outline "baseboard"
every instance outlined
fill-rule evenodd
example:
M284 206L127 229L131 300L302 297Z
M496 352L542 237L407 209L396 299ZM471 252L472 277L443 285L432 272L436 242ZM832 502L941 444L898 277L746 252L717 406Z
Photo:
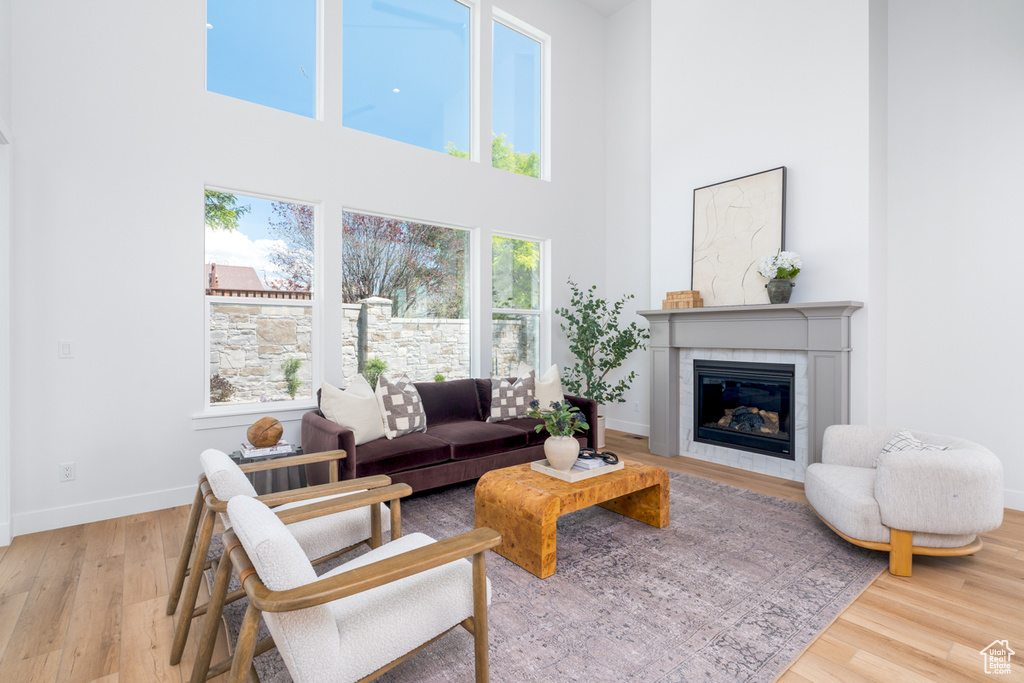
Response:
M1024 491L1020 491L1004 489L1004 507L1020 511L1024 511Z
M610 429L643 436L649 436L649 425L608 418L606 418L606 429Z
M10 531L17 535L31 533L159 510L191 503L195 495L196 484L189 486L79 504L14 514Z

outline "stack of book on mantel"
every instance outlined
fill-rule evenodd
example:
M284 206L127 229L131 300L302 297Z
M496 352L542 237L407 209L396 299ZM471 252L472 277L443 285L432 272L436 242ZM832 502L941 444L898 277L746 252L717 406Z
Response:
M663 309L676 309L699 308L703 307L703 301L699 291L693 290L686 290L684 291L667 292L667 298L663 300Z

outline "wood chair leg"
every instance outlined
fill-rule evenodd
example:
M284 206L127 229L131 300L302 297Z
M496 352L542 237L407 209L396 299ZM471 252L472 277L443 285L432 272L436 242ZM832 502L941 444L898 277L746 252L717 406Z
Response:
M370 506L371 520L371 548L379 548L382 544L382 516L379 502Z
M195 542L195 536L199 521L204 505L201 488L197 486L196 494L190 512L186 530L182 542L182 547L174 577L171 584L166 613L168 615L173 615L176 610L189 565L189 561Z
M894 529L890 529L890 564L889 569L890 573L896 576L907 577L911 576L913 552L913 532Z
M476 683L487 683L489 679L489 653L487 611L487 593L485 559L485 553L481 552L473 556L474 641L475 659L475 677Z
M180 661L182 656L192 620L200 585L200 581L203 573L201 569L205 562L212 536L215 518L215 514L207 508L203 517L199 539L195 552L196 560L192 563L197 569L189 573L189 580L184 595L178 622L176 626L170 661L171 665L177 665Z
M228 679L229 683L244 683L251 667L255 649L259 623L262 611L250 604L244 616L235 650L235 654Z
M401 537L402 533L401 522L400 500L396 498L395 500L391 501L390 506L391 538L392 541Z
M191 683L204 683L207 679L210 666L220 624L220 620L225 602L232 573L232 565L225 552L218 564L214 586L206 614L203 631L200 640L199 650L193 666L191 678Z

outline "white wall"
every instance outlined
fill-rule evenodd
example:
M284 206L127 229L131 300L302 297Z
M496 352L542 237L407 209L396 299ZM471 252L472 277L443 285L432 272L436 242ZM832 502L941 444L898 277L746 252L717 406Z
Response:
M1024 381L1024 367L1020 355L1024 330L1020 300L1020 256L1024 251L1024 220L1019 206L1024 177L1024 5L1016 0L965 2L956 0L889 0L889 159L888 274L889 286L888 405L889 423L929 431L954 434L982 443L999 455L1004 464L1008 506L1024 510L1024 456L1015 399Z
M646 320L634 312L651 308L649 263L651 246L650 220L651 156L650 106L651 102L651 0L636 0L607 19L607 191L606 198L607 216L605 294L613 301L628 293L637 297L628 303L620 322L627 324L634 321L644 328L649 327ZM608 427L642 435L649 434L649 408L650 364L648 351L636 351L615 374L622 377L634 370L638 376L624 396L626 402L605 406Z
M9 126L11 107L11 0L0 0L0 546L8 545L11 537L10 458L10 369L9 365L10 297L9 285L10 265L10 216L11 164L10 143L13 137Z
M254 415L223 428L195 430L192 417L201 411L205 392L202 195L204 184L320 202L324 221L325 377L341 382L339 255L342 206L479 229L482 244L489 244L491 230L552 238L552 270L556 284L571 274L582 280L604 261L604 149L604 20L574 1L505 0L500 7L553 37L552 182L537 181L344 128L340 125L340 43L329 41L325 51L325 121L315 121L204 92L205 2L147 3L113 0L97 5L65 0L13 0L14 79L12 120L18 131L18 172L14 180L13 353L13 483L14 532L21 533L185 503L191 498L202 447L236 448ZM486 93L490 78L490 26L484 24L481 78ZM332 2L325 13L325 36L340 36L340 11ZM77 461L77 481L57 483L58 462ZM75 340L75 359L56 360L57 339ZM555 361L565 362L564 340L555 335ZM484 102L482 136L489 139L490 108ZM128 371L149 363L161 365L152 375ZM564 288L554 288L554 306L568 303ZM297 423L288 422L285 436L298 440ZM122 324L125 310L135 311L131 326ZM485 283L490 265L480 263Z

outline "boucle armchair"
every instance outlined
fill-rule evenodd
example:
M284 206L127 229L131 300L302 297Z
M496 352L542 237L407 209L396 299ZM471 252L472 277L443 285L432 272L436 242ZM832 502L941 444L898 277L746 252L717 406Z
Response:
M1000 527L1003 514L1003 469L1000 460L986 448L967 440L919 432L902 432L889 428L854 425L834 425L825 430L821 463L810 464L805 475L805 495L817 515L834 531L853 544L890 553L890 574L911 576L912 555L955 556L974 554L983 546L978 534ZM902 450L883 452L884 448L892 449L895 442Z
M244 682L254 654L262 650L255 640L261 616L295 683L338 683L371 680L426 646L460 624L474 635L476 682L488 681L487 606L490 600L490 583L485 574L485 552L500 543L500 534L484 527L437 542L421 533L408 534L318 577L292 535L266 506L252 498L236 497L227 506L235 527L225 534L226 553L239 575L249 603L238 638L228 680L232 683ZM218 572L217 582L226 581L227 572Z
M171 649L171 665L181 660L193 618L206 613L206 606L196 607L202 569L215 564L206 560L216 521L218 517L226 530L232 528L226 502L237 495L257 499L256 492L244 472L329 460L334 462L345 454L336 452L303 455L239 466L226 454L216 449L207 449L199 456L203 470L183 542L168 601L167 614L173 614L180 600L181 608ZM309 559L318 564L365 543L375 548L381 545L383 532L400 523L398 499L411 493L407 485L391 485L389 477L381 476L338 482L335 470L333 483L264 495L257 498L281 512L339 498L345 498L345 510L339 509L334 515L303 519L295 517L288 529ZM390 515L384 515L382 501L391 501ZM240 591L227 601L243 597ZM181 593L187 576L188 582Z

